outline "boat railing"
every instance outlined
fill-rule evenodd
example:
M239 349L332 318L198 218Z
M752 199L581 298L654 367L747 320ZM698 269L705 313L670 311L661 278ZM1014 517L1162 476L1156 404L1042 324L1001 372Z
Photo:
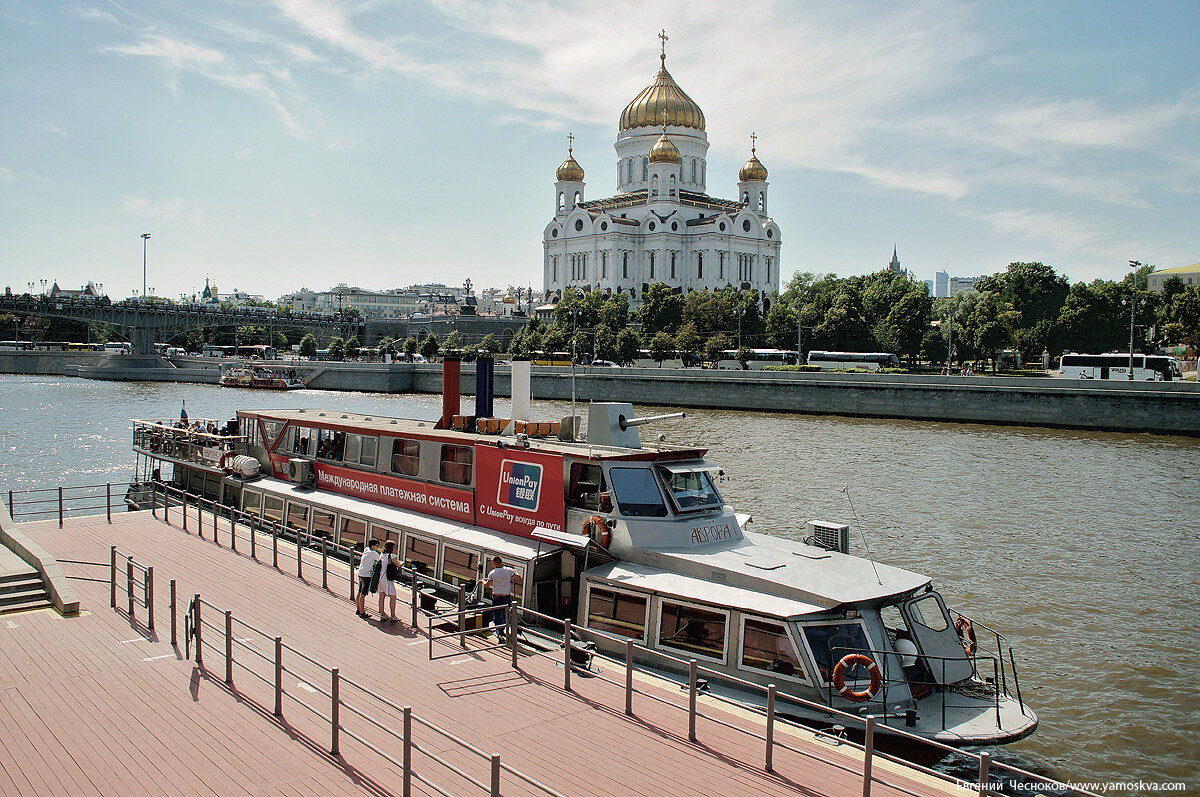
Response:
M212 419L198 419L186 427L169 420L133 420L133 447L135 452L151 456L165 457L218 468L223 453L243 449L248 437L244 435L231 435L205 431L209 428L221 429L222 424ZM198 423L204 430L192 427Z
M678 671L687 673L689 740L696 741L696 719L701 718L743 733L746 729L699 711L697 700L702 692L710 699L762 716L764 723L761 738L765 745L765 769L773 772L773 750L777 747L793 751L797 750L776 739L774 725L780 722L801 728L778 714L776 702L783 700L829 716L831 720L862 731L862 743L833 732L819 732L833 743L849 745L863 752L864 795L869 795L871 782L886 782L872 773L871 760L875 756L913 768L941 780L954 779L958 786L984 794L1003 790L1004 779L1022 779L1025 791L1031 782L1037 785L1035 790L1098 797L1096 793L993 759L987 751L976 753L948 745L887 723L888 716L868 712L852 713L796 696L778 694L776 684L763 685L701 665L696 659L684 659L647 646L627 637L574 625L569 619L556 618L526 607L515 607L509 613L507 643L511 649L512 666L517 667L517 633L531 634L556 642L563 655L564 689L570 691L571 672L588 669L588 676L625 688L625 714L632 716L634 694L669 705L675 702L635 688L634 673L641 672L660 674L637 666L636 660L661 661ZM974 765L979 773L977 782L969 783L909 760L880 751L874 745L876 727L881 718L890 733L918 746L935 749ZM766 710L711 692L701 675L733 685L744 691L765 696ZM593 656L625 669L623 683L586 666ZM597 650L589 638L606 640L626 648L623 660L608 656ZM524 617L534 618L544 627L561 627L562 635L556 638L531 629L519 621ZM1006 773L999 780L992 774L996 771Z
M65 517L106 514L110 523L114 504L119 510L123 505L128 484L124 482L89 485L65 486L8 491L8 509L13 520L25 522L57 518L60 529Z

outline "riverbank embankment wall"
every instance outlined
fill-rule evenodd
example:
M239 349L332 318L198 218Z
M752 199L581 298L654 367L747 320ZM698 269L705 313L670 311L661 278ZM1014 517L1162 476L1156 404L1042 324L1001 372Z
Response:
M1054 378L736 371L667 368L579 369L573 378L576 400L627 401L635 404L895 418L1200 435L1200 386L1193 382L1163 383L1065 380ZM0 352L0 372L81 376L109 379L216 383L220 361L189 357L157 364L92 353L56 352ZM441 393L441 365L353 363L304 363L295 365L312 389L392 393ZM535 399L570 400L573 391L571 368L534 368L533 389ZM510 396L509 369L498 365L495 376L495 395ZM463 392L469 396L474 390L473 365L463 363Z

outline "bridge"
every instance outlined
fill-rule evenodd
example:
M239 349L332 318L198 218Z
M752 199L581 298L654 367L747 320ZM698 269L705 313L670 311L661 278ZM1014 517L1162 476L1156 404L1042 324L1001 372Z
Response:
M215 326L281 326L300 327L310 330L324 330L345 337L356 336L363 322L357 317L301 311L278 311L272 308L246 306L231 308L193 304L181 305L161 301L147 302L132 300L112 302L106 297L78 296L0 296L0 313L7 313L67 318L117 326L137 354L154 355L154 342L164 342L177 335L193 329Z

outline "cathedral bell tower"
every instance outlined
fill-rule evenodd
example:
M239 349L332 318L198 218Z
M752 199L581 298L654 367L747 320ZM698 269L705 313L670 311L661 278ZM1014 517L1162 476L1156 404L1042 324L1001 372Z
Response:
M650 150L648 158L649 183L647 201L651 203L658 202L678 202L681 181L680 176L681 155L678 149L668 137L666 124L664 122L662 134ZM664 110L663 117L667 116Z
M578 162L573 158L573 134L569 134L568 158L558 168L556 172L556 213L556 217L564 216L576 207L580 202L584 201L584 171Z
M751 134L752 145L751 156L739 171L739 198L748 208L762 216L766 216L768 211L767 198L767 169L756 156L756 134Z

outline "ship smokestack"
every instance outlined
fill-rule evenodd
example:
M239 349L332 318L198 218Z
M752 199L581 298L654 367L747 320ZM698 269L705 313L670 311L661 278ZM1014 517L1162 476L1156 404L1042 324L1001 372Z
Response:
M511 389L512 407L511 416L514 421L518 420L525 421L531 420L531 362L526 358L514 357L511 364Z
M461 369L460 356L456 353L446 355L443 359L443 407L442 416L434 428L451 428L454 416L460 414L460 383Z
M494 360L489 355L476 360L475 418L493 418L494 390Z

